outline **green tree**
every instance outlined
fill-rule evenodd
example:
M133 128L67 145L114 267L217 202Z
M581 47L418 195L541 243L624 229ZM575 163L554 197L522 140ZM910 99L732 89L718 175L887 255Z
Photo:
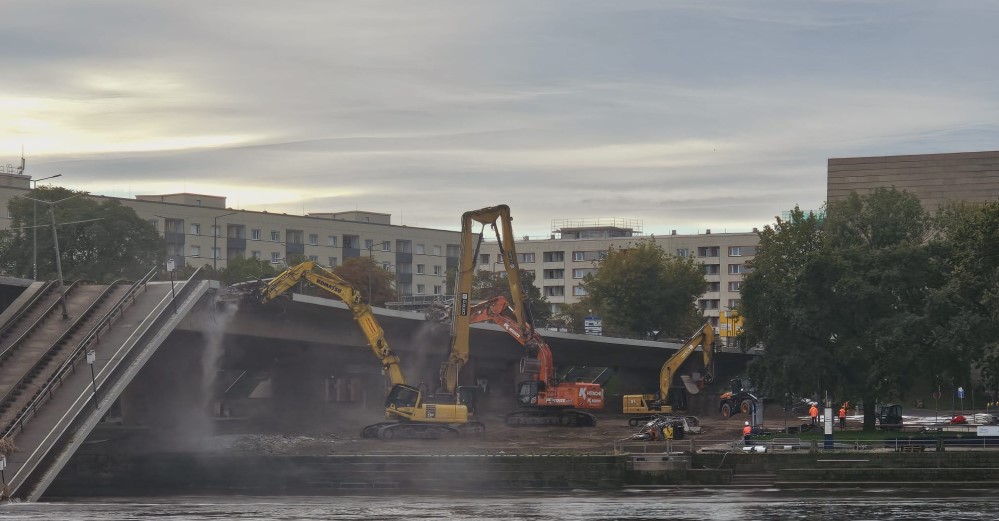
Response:
M898 399L919 378L923 378L921 357L935 347L929 339L928 298L932 289L942 284L941 272L933 260L928 242L930 221L915 195L881 187L865 197L854 194L846 200L829 205L822 228L813 216L806 217L796 208L790 222L763 230L757 253L743 287L742 304L747 339L762 341L767 353L752 368L752 376L772 392L819 393L831 391L840 399L859 398L864 402L865 428L873 428L877 401Z
M562 305L558 313L554 313L549 320L549 325L563 329L570 333L584 333L584 318L589 315L590 304L585 297L579 302Z
M388 302L397 300L394 274L385 269L372 258L365 256L346 258L343 263L331 270L337 275L342 278L363 295L370 305L382 307Z
M609 251L596 270L583 279L592 307L600 311L605 330L625 332L646 337L687 337L704 321L694 302L707 288L702 267L690 258L677 257L667 253L653 240L642 240L630 248Z
M11 228L0 242L0 266L6 274L29 278L32 274L32 228L37 233L37 266L39 279L53 279L57 277L54 244L51 225L53 210L57 226L58 244L63 275L66 280L84 279L104 283L123 278L134 279L142 276L150 269L161 263L165 248L162 239L151 224L138 217L133 210L112 199L101 202L88 198L86 192L73 191L59 187L39 187L29 192L28 197L42 201L59 201L53 205L35 202L23 196L10 200L8 208L11 218ZM33 228L37 212L38 227Z
M535 276L533 272L521 269L520 274L521 287L524 293L523 297L526 310L539 326L547 322L551 315L551 306L547 299L542 295L540 289L535 286ZM486 270L477 270L473 278L471 299L476 300L484 300L503 295L511 299L509 280L505 272L493 272Z
M229 285L241 282L250 281L268 278L276 276L278 272L269 261L262 259L238 257L228 260L226 267L219 269L219 279L223 285Z
M931 294L930 313L935 318L930 338L947 349L938 349L925 359L928 366L935 368L939 384L949 379L968 382L967 368L974 362L980 366L988 390L994 393L999 389L999 203L992 202L982 205L951 205L941 211L937 221L941 234L934 243L936 255L947 276L946 283Z

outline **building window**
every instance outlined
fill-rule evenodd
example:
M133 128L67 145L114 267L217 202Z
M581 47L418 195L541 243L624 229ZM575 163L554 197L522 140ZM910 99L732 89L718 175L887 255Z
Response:
M329 258L328 256L328 266L331 267L335 267L337 266L338 258L334 256L330 256Z
M386 271L390 272L392 271L392 267L391 263L386 261L382 263L382 268Z
M259 229L251 229L251 240L261 240L261 230Z
M586 288L583 286L579 285L573 287L573 295L576 296L586 296L587 294Z
M338 245L338 237L333 235L329 235L327 238L327 246L330 247L337 247Z
M417 284L416 287L416 294L419 295L423 295L425 292L425 285L423 284Z
M271 252L271 256L270 261L273 264L277 264L281 263L280 252Z
M720 291L720 282L709 282L707 292L716 292Z
M720 247L716 246L712 246L708 247L698 247L697 252L698 257L707 257L709 258L714 257L718 257L720 252Z
M734 309L738 307L740 303L740 299L729 299L728 301L728 305L729 309Z
M744 264L728 264L728 274L741 274L746 272Z
M270 233L270 240L273 242L279 242L280 240L280 232L273 229Z
M215 237L219 237L221 236L220 231L221 226L215 225L214 225L210 228L212 228L212 236Z
M389 250L390 252L390 241L383 241L382 244L382 251L388 252Z
M743 283L742 281L730 281L728 284L728 290L731 291L735 292L736 291L740 291Z
M190 234L193 235L200 235L200 224L196 223L191 223L190 226Z
M718 275L720 272L720 264L704 264L705 275Z
M370 239L365 239L364 242L364 249L369 250L369 251L373 249L374 242Z
M440 256L442 252L442 250L441 246L437 245L436 245L432 247L432 254L435 256Z
M416 267L416 274L421 275L425 274L425 265L423 264L417 264Z
M309 234L309 244L314 246L318 246L319 236L318 234Z
M518 253L517 255L518 259L518 263L535 263L535 253L531 252L527 253Z
M311 262L318 264L318 256L316 255L309 255L308 257Z
M447 244L446 255L448 257L456 258L460 256L460 245L454 244Z
M261 251L256 250L252 250L251 253L251 258L256 259L260 259L261 257Z
M479 257L479 264L484 265L489 265L490 263L490 255L488 254L480 254Z
M435 265L434 268L434 275L438 276L442 276L443 274L443 267L440 265Z
M196 245L191 245L190 249L190 253L191 257L200 257L200 246Z
M594 268L574 268L572 271L572 277L575 279L582 279L588 274L594 273L597 270Z
M344 246L342 246L346 249L354 249L355 247L355 240L356 240L355 236L347 236L345 235L343 240Z
M545 286L544 288L545 296L549 296L553 297L564 296L564 286Z
M564 251L550 251L548 252L543 252L543 262L564 262Z
M608 251L574 251L572 255L573 255L573 261L579 262L582 261L596 261L601 260L606 257Z
M741 247L736 246L734 247L729 247L728 250L728 254L731 258L732 257L742 256L741 249Z
M564 279L564 269L547 269L543 271L544 279Z
M152 226L154 229L158 230L158 224L159 220L157 219L151 219L147 220Z
M719 299L702 299L697 302L701 310L717 310L719 307Z
M680 248L676 249L676 256L681 258L685 258L690 257L690 252L689 248Z
M433 288L433 294L436 295L442 295L442 286L440 285L434 285Z
M216 260L220 259L220 248L216 247L212 247L212 258Z
M424 255L425 253L425 244L421 244L417 243L415 249L416 247L416 249L415 253L419 255Z

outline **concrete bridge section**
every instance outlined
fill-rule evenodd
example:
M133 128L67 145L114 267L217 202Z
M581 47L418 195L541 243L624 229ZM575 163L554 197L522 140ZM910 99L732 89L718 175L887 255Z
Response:
M338 423L347 415L378 422L388 382L349 310L339 301L298 294L263 305L226 300L213 282L193 280L176 284L143 281L141 295L133 294L121 319L97 325L91 332L97 336L94 380L79 356L56 392L13 431L19 450L8 459L4 475L11 496L37 499L99 422L114 423L178 447L184 442L197 443L207 435L229 432L300 432ZM681 345L551 332L544 332L561 371L571 366L606 367L603 377L608 387L608 409L620 408L620 394L655 391L660 367ZM400 356L408 382L436 388L440 364L448 355L450 327L428 322L422 313L374 309L392 349ZM523 349L498 326L481 324L473 326L471 361L462 373L463 383L486 387L489 407L514 409L513 389ZM737 373L749 356L733 353L716 355L718 379ZM713 406L715 396L702 395Z

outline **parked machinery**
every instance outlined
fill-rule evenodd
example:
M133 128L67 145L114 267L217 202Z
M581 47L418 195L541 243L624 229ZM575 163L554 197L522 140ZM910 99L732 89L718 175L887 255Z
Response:
M623 400L623 413L640 415L629 419L629 425L636 426L648 422L652 415L656 413L670 413L674 411L669 401L670 388L677 371L694 352L699 345L702 349L705 375L698 381L688 375L680 376L690 394L697 394L703 385L710 383L713 375L714 333L710 324L705 324L672 356L663 364L660 374L658 394L624 395Z
M402 438L430 438L453 437L463 433L476 433L484 431L484 425L480 422L470 419L467 405L463 402L460 390L446 396L439 395L430 400L416 387L407 384L401 369L398 356L390 349L383 330L377 322L369 304L363 301L360 293L347 282L334 273L311 261L306 261L286 270L257 289L255 296L259 302L266 303L285 293L301 281L306 281L343 301L353 313L374 354L382 364L383 371L393 385L385 401L385 415L389 421L367 426L362 431L362 437L383 439Z
M722 416L727 418L737 413L748 414L752 411L754 403L760 403L760 399L757 396L749 380L742 378L735 378L730 381L731 389L720 395L718 409Z

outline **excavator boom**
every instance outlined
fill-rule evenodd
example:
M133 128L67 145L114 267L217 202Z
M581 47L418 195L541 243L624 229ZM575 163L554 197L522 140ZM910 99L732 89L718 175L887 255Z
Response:
M699 345L702 349L705 375L702 380L695 382L687 375L681 375L681 379L690 394L698 394L701 385L712 382L713 374L714 332L710 324L704 324L679 350L664 363L660 371L659 390L657 394L636 395L623 395L623 411L627 414L641 414L645 415L659 412L664 413L673 412L669 397L672 383L677 371L694 352ZM632 418L629 423L636 426L641 420Z

